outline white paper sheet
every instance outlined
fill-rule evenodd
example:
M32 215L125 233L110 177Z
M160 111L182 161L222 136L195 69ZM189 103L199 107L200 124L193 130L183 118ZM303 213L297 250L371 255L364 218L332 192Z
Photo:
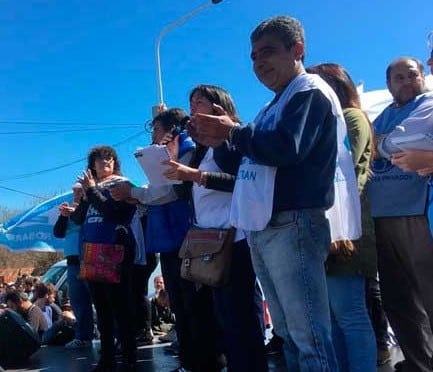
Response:
M392 143L403 151L408 150L416 150L433 151L433 133L421 133L417 134L403 136L397 136L390 139Z
M152 145L145 148L139 148L135 151L134 155L142 169L146 175L150 184L156 186L171 184L179 184L183 181L174 180L170 180L166 178L163 174L168 167L162 164L161 165L162 161L170 159L170 155L165 145Z

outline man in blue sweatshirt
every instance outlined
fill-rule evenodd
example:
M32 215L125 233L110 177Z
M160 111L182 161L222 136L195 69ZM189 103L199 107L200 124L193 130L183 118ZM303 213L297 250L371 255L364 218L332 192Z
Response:
M397 126L404 128L403 135L413 130L420 130L431 122L433 111L433 101L430 93L425 93L425 78L422 63L415 58L403 57L395 60L387 67L386 76L388 88L394 100L376 119L373 123L378 145L378 152L372 168L374 173L367 187L368 194L371 204L371 211L375 226L379 276L384 306L387 315L406 360L398 366L401 371L431 371L431 361L433 349L432 327L433 321L433 240L426 215L428 192L427 178L409 170L404 161L412 152L401 152L394 155L392 140Z
M336 371L337 367L331 337L331 329L324 264L330 248L330 228L324 212L334 204L334 179L336 168L337 142L337 112L341 112L337 98L328 85L316 75L306 74L303 64L305 49L304 30L299 21L290 17L280 16L263 21L251 34L252 49L251 57L255 74L264 85L275 93L275 97L258 115L253 124L242 127L225 116L193 115L192 125L214 145L227 140L241 152L243 157L236 180L231 213L231 223L238 228L248 231L254 268L263 288L277 334L283 338L286 363L289 371Z

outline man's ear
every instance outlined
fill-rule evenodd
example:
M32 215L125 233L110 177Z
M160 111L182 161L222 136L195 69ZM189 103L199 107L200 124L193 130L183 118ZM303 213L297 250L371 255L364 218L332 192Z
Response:
M302 60L303 56L304 58L305 48L304 43L300 41L298 41L294 44L295 56L296 60Z

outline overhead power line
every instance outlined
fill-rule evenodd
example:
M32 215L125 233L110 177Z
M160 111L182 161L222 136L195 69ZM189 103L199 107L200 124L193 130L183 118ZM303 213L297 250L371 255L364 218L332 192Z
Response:
M47 199L46 197L42 197L37 195L31 194L26 192L11 188L0 185L0 188L10 191L25 195L29 196L43 200Z
M6 179L0 179L0 182L6 182L14 180L22 179L40 175L44 174L64 168L68 167L75 164L83 161L86 160L86 157L83 157L76 160L54 167L34 172L22 174L10 177ZM112 145L114 147L116 147L128 142L133 139L142 135L147 132L144 130L128 137L127 138Z
M58 133L81 132L85 131L88 132L92 131L113 130L122 130L132 128L136 128L139 126L137 125L133 125L135 126L130 125L132 126L121 126L123 127L117 126L106 127L92 128L85 128L63 129L42 130L26 131L10 131L0 132L0 135L7 135L28 134L37 134ZM144 125L139 125L142 126Z
M142 125L145 123L139 123L133 122L125 123L103 122L97 122L95 123L79 121L74 122L58 121L22 121L4 120L0 120L0 124L6 124L29 125L63 125L68 126L72 125L95 126L101 125L106 126L135 126Z

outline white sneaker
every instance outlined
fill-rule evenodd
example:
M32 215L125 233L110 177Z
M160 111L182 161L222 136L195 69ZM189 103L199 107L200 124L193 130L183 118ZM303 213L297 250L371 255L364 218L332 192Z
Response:
M69 342L70 343L65 344L65 347L70 349L74 349L86 347L92 346L92 342L88 340L83 340L75 339Z

